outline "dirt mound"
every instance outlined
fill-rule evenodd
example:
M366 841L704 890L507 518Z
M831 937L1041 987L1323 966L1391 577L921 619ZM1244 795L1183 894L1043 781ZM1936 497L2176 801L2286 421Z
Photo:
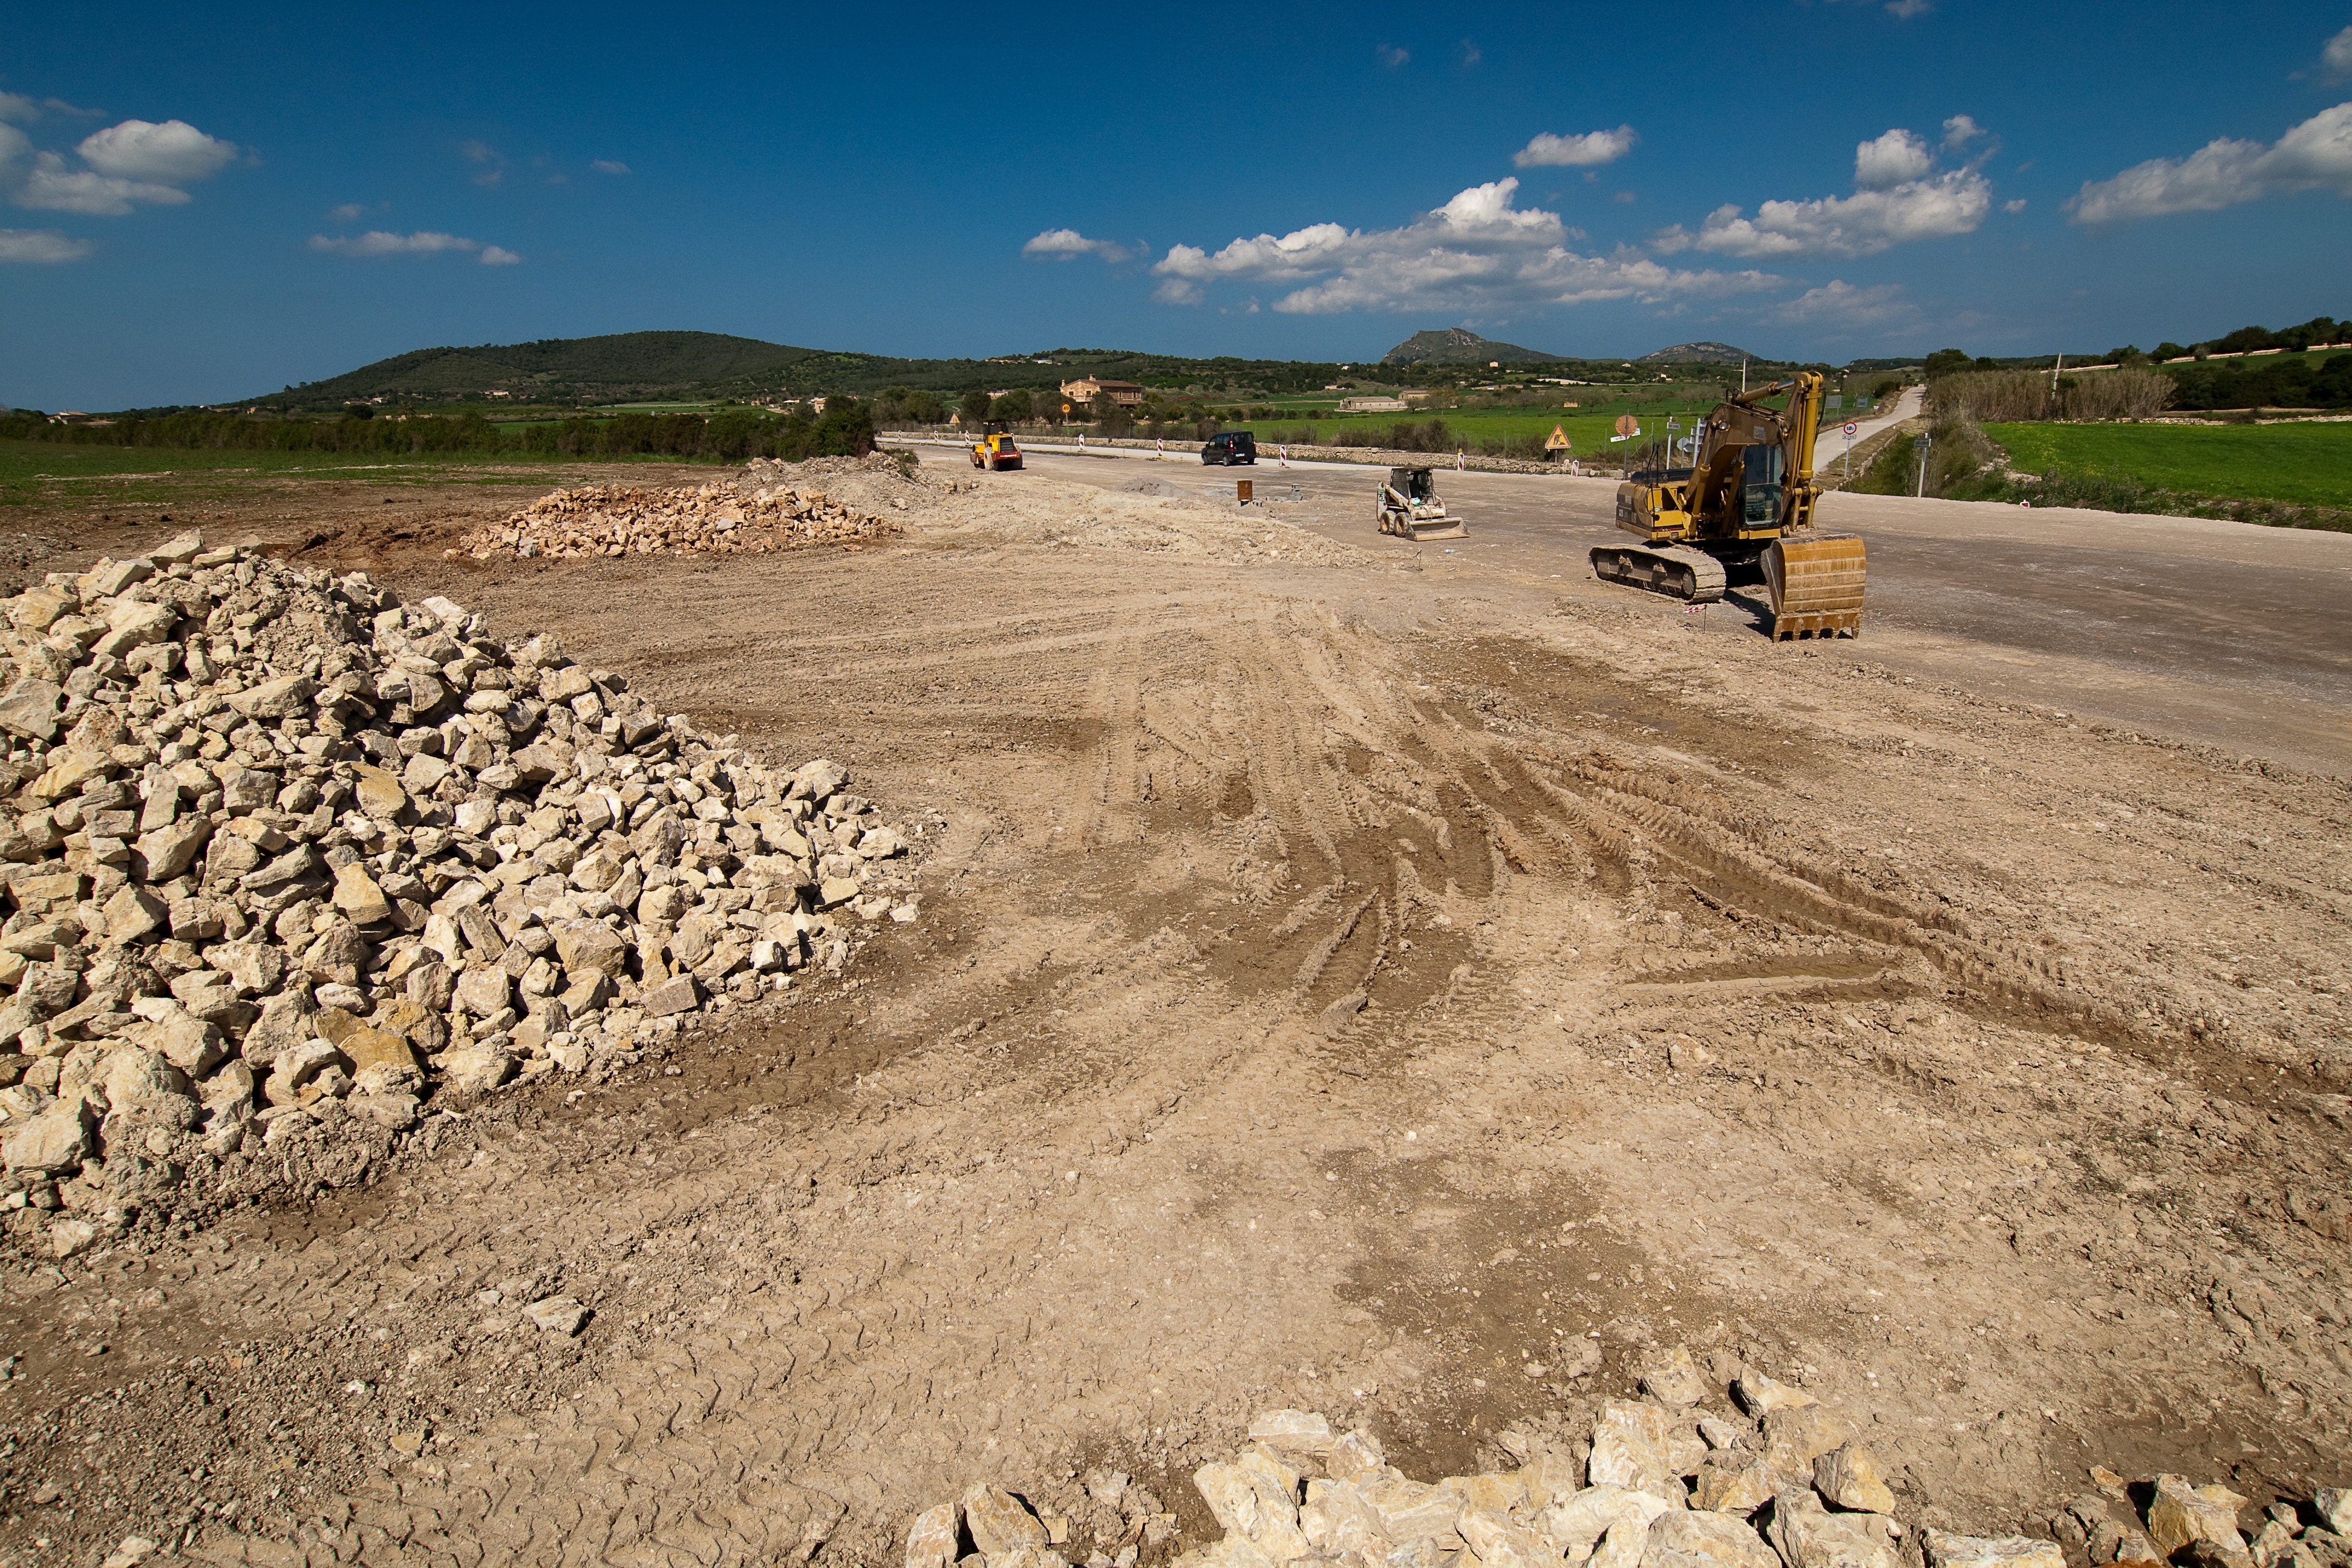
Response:
M710 1010L773 994L811 962L837 969L848 952L840 905L874 918L891 907L886 862L906 848L825 759L779 771L656 710L614 673L581 668L547 637L511 647L486 637L481 618L443 597L403 606L368 580L279 564L189 533L145 557L51 578L5 605L17 677L0 703L0 779L15 797L0 816L0 877L12 911L0 930L0 1105L13 1236L62 1257L233 1194L355 1179L446 1095L461 1099L551 1073L609 1074Z
M793 464L759 458L747 465L741 483L751 492L788 489L822 490L835 503L885 519L899 512L926 510L960 488L952 482L936 483L926 479L898 455L877 452L862 458L824 458Z

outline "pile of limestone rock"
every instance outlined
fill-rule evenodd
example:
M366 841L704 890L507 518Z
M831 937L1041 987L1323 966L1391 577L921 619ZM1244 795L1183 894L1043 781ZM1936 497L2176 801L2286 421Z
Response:
M478 1094L551 1073L601 1071L670 1039L697 1016L782 991L803 967L840 968L860 918L915 918L906 877L891 864L908 847L829 760L777 771L654 710L616 674L577 665L544 636L510 647L446 598L403 605L367 578L293 567L189 533L144 557L59 574L1 605L0 646L16 668L0 703L0 1126L5 1225L71 1252L128 1218L126 1193L166 1187L281 1142L408 1129L436 1093Z
M814 486L758 482L756 474L717 482L664 490L601 485L558 490L467 537L461 549L476 560L498 556L569 558L660 553L760 553L881 539L898 531L896 524L842 503Z
M2216 1568L2332 1568L2352 1558L2352 1493L2322 1490L2307 1508L2272 1503L2250 1541L2240 1525L2248 1499L2168 1474L2136 1490L2110 1472L2092 1472L2101 1490L2070 1500L2041 1536L1965 1536L1905 1522L1876 1458L1850 1425L1810 1394L1745 1367L1733 1368L1725 1401L1684 1349L1655 1356L1642 1377L1642 1398L1604 1404L1585 1439L1559 1449L1528 1441L1527 1462L1514 1469L1418 1482L1387 1463L1380 1443L1362 1428L1337 1435L1323 1415L1286 1409L1258 1416L1234 1461L1201 1466L1192 1481L1224 1534L1177 1559L1179 1568L1549 1568L1564 1563L1599 1568L2068 1568L2068 1563L2196 1563ZM984 1484L918 1517L908 1540L906 1568L1065 1568L1072 1521L1036 1514L1015 1494ZM1091 1568L1126 1568L1174 1532L1175 1519L1125 1475L1096 1470L1084 1479L1088 1501L1101 1510Z

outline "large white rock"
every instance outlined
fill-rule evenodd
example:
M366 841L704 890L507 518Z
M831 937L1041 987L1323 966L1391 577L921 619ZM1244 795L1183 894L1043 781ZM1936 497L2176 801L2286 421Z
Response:
M1653 1403L1612 1401L1594 1418L1587 1477L1592 1485L1615 1485L1646 1492L1675 1507L1684 1507L1686 1495L1675 1470L1669 1447L1675 1415L1668 1408Z

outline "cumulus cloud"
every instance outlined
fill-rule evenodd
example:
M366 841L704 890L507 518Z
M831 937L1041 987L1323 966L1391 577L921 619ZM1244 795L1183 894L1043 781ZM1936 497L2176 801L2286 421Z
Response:
M2326 78L2331 81L2352 79L2352 26L2348 26L2327 40L2322 50L2321 69Z
M179 120L158 123L131 119L86 137L78 147L79 166L53 150L35 152L28 137L12 125L0 122L0 188L16 206L92 216L122 216L140 205L183 205L192 199L180 186L210 177L240 153L235 144L211 137ZM6 109L14 114L29 100L14 94Z
M478 259L482 265L496 266L505 266L520 264L522 258L520 255L495 245L490 245L483 247Z
M57 264L79 259L90 254L94 247L89 241L71 238L55 230L25 230L0 227L0 263Z
M1024 256L1068 259L1084 255L1095 255L1108 262L1117 263L1135 259L1145 252L1141 249L1130 249L1113 241L1088 238L1075 229L1060 228L1040 232L1023 246Z
M236 144L205 134L179 119L155 123L131 118L85 137L77 149L85 163L102 174L133 181L181 185L207 179L239 155Z
M2289 130L2274 144L2225 138L2215 140L2184 160L2155 158L2105 180L2087 182L2065 207L2076 224L2094 225L2195 211L2210 211L2273 195L2322 188L2352 198L2352 101L2326 110Z
M1694 248L1749 258L1812 254L1852 257L1875 254L1897 244L1973 232L1990 210L1991 187L1974 164L1936 174L1933 153L1922 137L1900 127L1856 146L1855 195L1806 200L1767 200L1749 219L1738 205L1725 205L1708 215L1696 233L1677 225L1654 236L1654 247L1665 254Z
M625 175L632 172L626 163L614 160L598 159L593 162L591 167L593 172L612 175Z
M1609 163L1623 156L1639 140L1630 124L1614 129L1565 136L1547 132L1538 134L1513 157L1514 165L1522 168L1544 166L1591 166Z
M477 240L434 231L420 231L404 235L383 231L371 231L356 237L312 236L309 248L318 252L354 258L373 258L404 255L425 255L450 252L475 252L492 264L490 252L506 260L520 259L496 247L486 247Z
M1987 134L1972 117L1964 113L1948 119L1942 123L1945 132L1944 144L1947 148L1957 150L1965 146L1969 141Z
M1812 289L1771 310L1774 318L1784 322L1823 322L1851 325L1878 325L1915 320L1921 314L1916 306L1904 298L1901 285L1885 284L1862 289L1835 279L1828 284Z
M1922 138L1908 130L1891 129L1879 138L1859 143L1856 150L1855 184L1860 190L1881 190L1918 179L1932 169L1935 157Z
M1219 250L1176 244L1152 269L1165 280L1158 297L1168 302L1193 303L1205 298L1204 285L1229 279L1296 286L1272 304L1285 313L1321 314L1352 310L1454 310L1629 298L1654 300L1687 296L1716 296L1778 287L1782 280L1761 273L1675 270L1630 250L1605 257L1581 255L1569 247L1573 235L1554 212L1515 207L1516 177L1465 189L1444 205L1399 228L1361 232L1333 223L1314 224L1284 235L1236 238Z
M364 215L368 209L363 204L341 204L331 209L328 216L334 222L350 222Z
M132 211L135 205L172 205L187 204L192 198L184 192L165 184L102 175L87 169L73 169L55 152L37 153L30 169L11 196L16 205L31 209L60 211L93 216L123 216Z

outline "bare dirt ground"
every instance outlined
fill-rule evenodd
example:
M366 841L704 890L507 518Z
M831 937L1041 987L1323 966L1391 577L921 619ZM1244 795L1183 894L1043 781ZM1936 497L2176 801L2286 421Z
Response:
M1552 584L1321 537L1282 518L1034 474L949 494L908 486L907 536L885 548L709 561L450 563L440 548L518 491L285 485L197 521L491 611L501 635L544 628L666 704L784 756L836 755L895 821L922 823L923 913L763 1032L715 1033L642 1079L578 1095L556 1082L439 1122L429 1152L299 1208L251 1209L144 1258L102 1251L0 1279L5 1561L92 1561L134 1529L207 1561L645 1563L892 1561L915 1510L986 1479L1075 1517L1074 1561L1111 1528L1075 1479L1102 1461L1133 1472L1181 1515L1174 1552L1215 1531L1184 1479L1262 1407L1294 1405L1370 1426L1412 1474L1464 1469L1510 1424L1556 1422L1622 1385L1645 1344L1729 1350L1859 1416L1910 1516L1954 1528L2028 1525L2082 1488L2086 1465L2223 1480L2258 1500L2345 1483L2352 1054L2343 1020L2352 796L2342 781L1976 695L1964 649L1941 672L1704 629L1670 606L1589 584ZM129 551L179 526L58 506L17 521L23 572ZM596 1314L577 1342L541 1335L516 1307L561 1289Z

